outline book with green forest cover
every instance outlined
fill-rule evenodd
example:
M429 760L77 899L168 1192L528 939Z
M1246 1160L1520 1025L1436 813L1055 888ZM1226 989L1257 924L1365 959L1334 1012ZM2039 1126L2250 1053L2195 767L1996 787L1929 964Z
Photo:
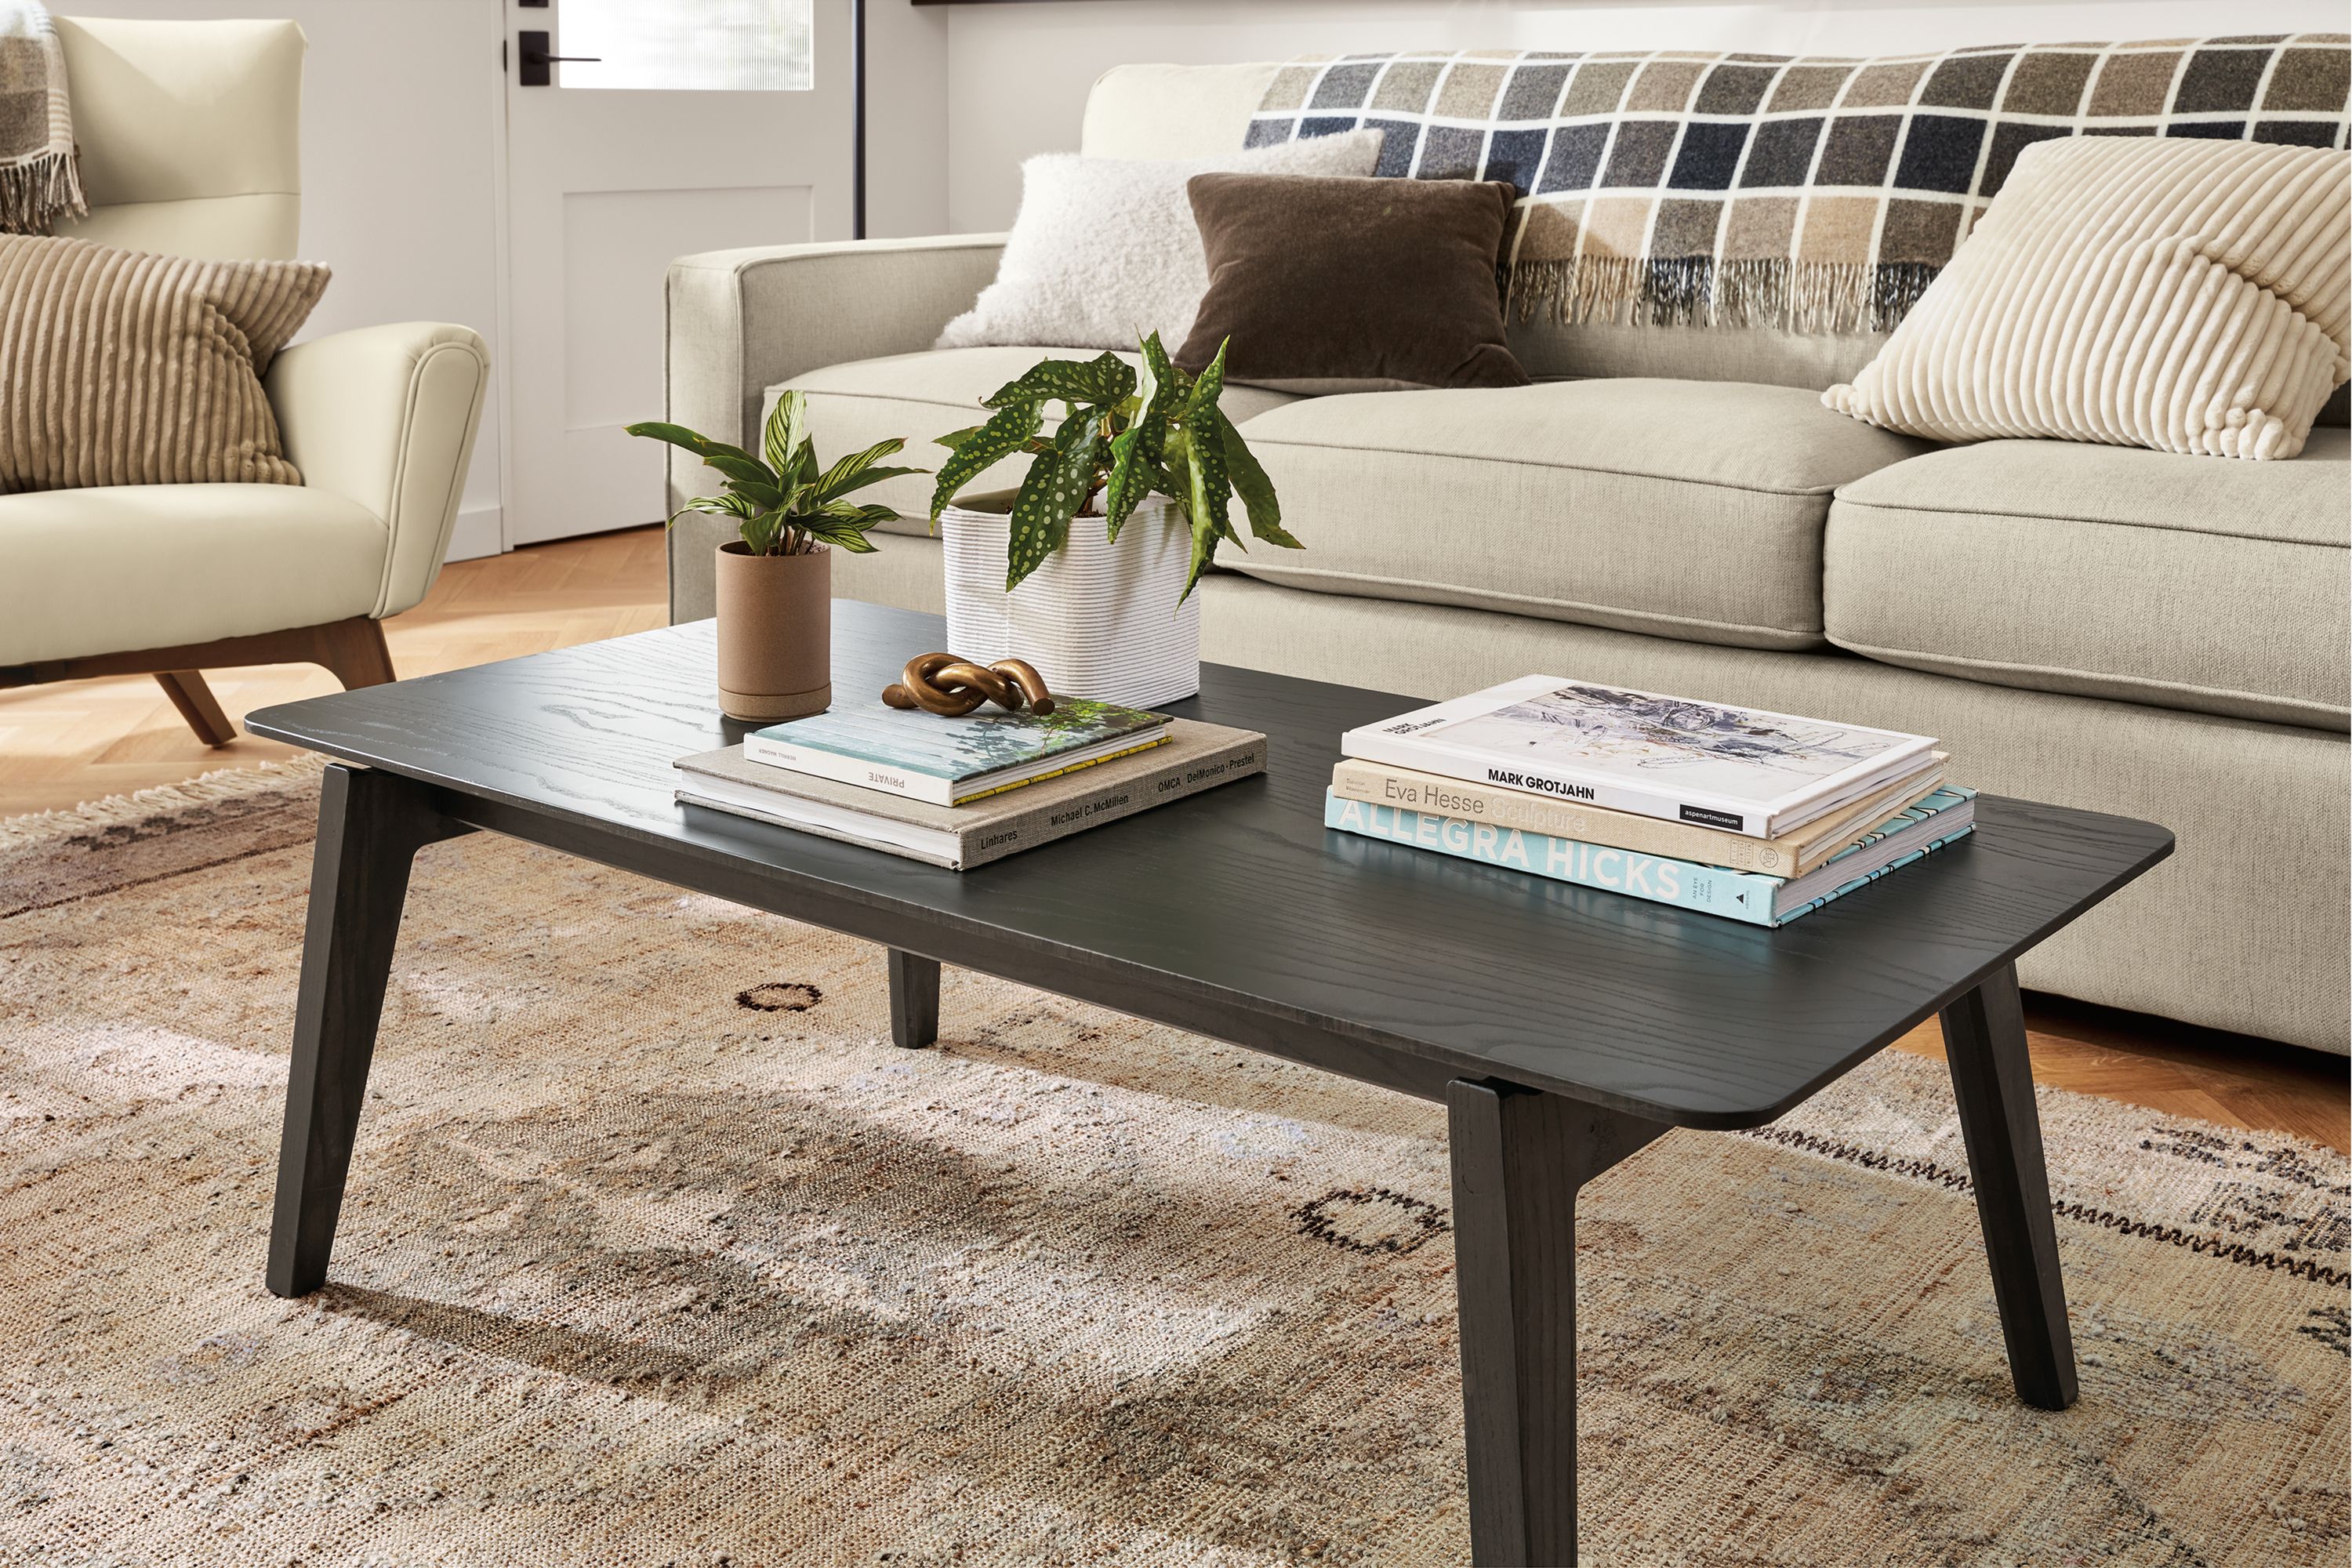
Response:
M746 737L743 755L751 762L943 805L954 805L1160 743L1167 740L1167 717L1109 702L1057 697L1051 715L1014 714L991 706L957 718L892 709L877 700L837 706L824 713L769 727Z

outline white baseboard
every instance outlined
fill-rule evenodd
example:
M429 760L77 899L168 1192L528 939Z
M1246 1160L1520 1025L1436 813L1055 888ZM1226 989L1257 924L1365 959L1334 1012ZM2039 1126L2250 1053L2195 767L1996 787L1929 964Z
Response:
M497 502L461 508L455 521L446 561L458 561L496 555L503 552L502 508Z

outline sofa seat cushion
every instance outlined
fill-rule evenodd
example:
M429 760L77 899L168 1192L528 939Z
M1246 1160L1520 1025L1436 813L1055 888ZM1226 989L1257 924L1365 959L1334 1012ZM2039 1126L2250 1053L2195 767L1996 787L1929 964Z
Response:
M0 666L183 645L315 625L373 613L383 592L390 547L386 525L356 502L323 490L266 483L104 486L0 496Z
M2347 728L2347 433L2319 428L2297 458L2257 464L2063 441L2001 440L1948 448L1874 473L1841 489L1831 513L1825 571L1826 626L1832 642L1869 658L1987 682L2336 730Z
M920 352L829 365L770 387L763 400L762 421L783 389L795 387L808 394L809 425L820 457L828 462L897 435L908 443L898 462L935 470L949 454L933 443L938 436L979 424L988 416L979 403L1046 357L1083 360L1097 356L1083 350L986 346ZM927 534L932 480L929 473L888 479L858 493L857 499L895 507L902 519L881 531ZM1293 395L1239 385L1228 387L1221 404L1236 423L1297 398ZM968 488L977 491L1018 486L1029 461L1018 455L994 466ZM1120 356L1134 365L1139 357L1130 352ZM1049 432L1059 423L1049 418L1045 428Z
M1824 409L1807 389L1737 383L1634 379L1544 383L1528 387L1390 392L1321 397L1279 406L1245 422L1242 430L1281 494L1286 526L1307 546L1300 553L1261 546L1221 553L1220 563L1288 586L1427 603L1465 605L1731 646L1797 648L1824 646L1820 593L1822 537L1830 497L1838 485L1928 449L1927 444L1859 424Z

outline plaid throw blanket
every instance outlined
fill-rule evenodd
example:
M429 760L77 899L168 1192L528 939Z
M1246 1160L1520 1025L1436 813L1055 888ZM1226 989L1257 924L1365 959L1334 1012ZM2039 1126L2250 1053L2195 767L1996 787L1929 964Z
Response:
M0 233L47 234L58 216L86 214L72 129L64 55L50 16L37 0L0 0Z
M2076 134L2200 136L2346 148L2352 41L2335 33L2128 43L1979 47L1936 54L1857 59L1675 51L1579 54L1525 51L1363 55L1296 61L1279 70L1248 131L1250 147L1374 126L1387 132L1380 175L1509 181L1523 194L1506 259L1519 319L1548 310L1561 321L1634 319L1663 324L1770 325L1808 331L1889 331L1940 271L2029 144Z

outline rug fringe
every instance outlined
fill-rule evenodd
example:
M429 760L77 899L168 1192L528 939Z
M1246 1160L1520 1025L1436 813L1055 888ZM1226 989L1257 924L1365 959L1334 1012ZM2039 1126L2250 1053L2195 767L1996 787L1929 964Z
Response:
M317 780L331 759L315 753L304 753L288 762L261 761L252 765L214 770L183 782L98 799L74 807L0 818L0 850L12 851L98 829L149 819L184 808L300 785Z

